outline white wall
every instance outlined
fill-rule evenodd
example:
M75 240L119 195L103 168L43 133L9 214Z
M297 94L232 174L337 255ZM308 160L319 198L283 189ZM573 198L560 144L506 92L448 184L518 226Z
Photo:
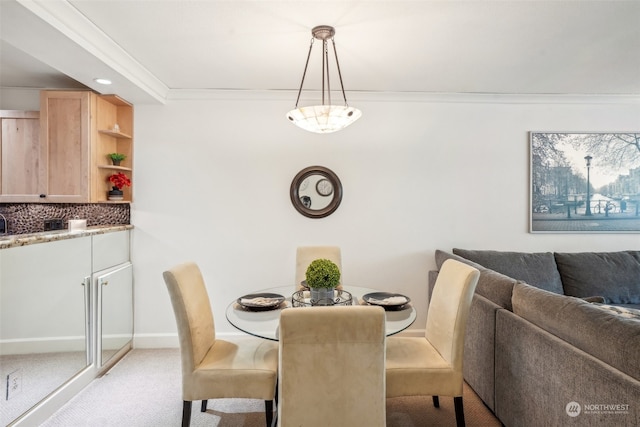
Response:
M38 111L40 110L40 89L34 88L0 88L0 109L7 110L15 110Z
M434 250L457 248L525 251L604 251L640 248L639 234L528 234L529 188L529 131L640 131L640 104L637 98L560 97L434 96L360 94L349 103L363 110L363 118L344 131L329 135L314 135L296 128L284 118L293 101L278 94L238 94L216 93L202 99L173 100L162 106L135 106L135 201L132 206L136 337L137 346L152 346L178 342L161 338L175 334L175 321L161 272L186 259L198 262L207 281L216 320L216 329L223 334L238 332L225 320L224 309L234 298L254 290L281 285L294 284L295 248L300 245L333 244L342 247L344 283L404 293L411 297L420 314L412 329L425 327L427 272L435 267ZM292 208L288 188L297 171L312 164L330 167L342 181L345 196L339 209L326 219L308 219Z

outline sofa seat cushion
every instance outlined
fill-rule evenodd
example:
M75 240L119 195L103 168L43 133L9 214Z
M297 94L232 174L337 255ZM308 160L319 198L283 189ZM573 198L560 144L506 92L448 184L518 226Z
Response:
M514 287L512 301L514 314L519 316L583 351L636 379L640 379L640 322L619 316L595 305L574 297L559 295L536 288L523 283L517 283Z
M485 267L542 289L561 294L564 293L560 276L556 264L553 253L549 252L533 253L500 251L488 250L471 250L454 248L453 253L467 259L479 264Z
M556 264L561 277L565 294L582 298L596 296L604 296L607 304L640 304L640 256L637 251L621 251L619 252L609 252L555 253Z
M629 308L621 306L617 306L605 304L594 303L595 306L613 313L623 317L640 321L640 309Z
M640 304L617 304L614 306L618 307L622 307L631 309L640 310Z

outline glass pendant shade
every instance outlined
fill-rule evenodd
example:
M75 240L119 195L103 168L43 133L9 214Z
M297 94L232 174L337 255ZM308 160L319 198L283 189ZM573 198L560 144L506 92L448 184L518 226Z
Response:
M346 106L326 105L316 105L312 106L302 107L292 110L287 113L287 117L297 126L305 130L316 133L330 133L338 131L348 126L357 120L362 115L361 111L355 108Z
M360 118L362 114L360 110L348 106L334 40L335 29L331 26L321 25L313 28L311 42L296 102L295 108L287 113L287 118L297 126L305 130L316 133L332 133L345 128ZM315 38L321 40L323 45L322 58L322 104L303 107L298 106ZM332 105L331 100L331 92L329 72L328 40L331 40L335 56L336 65L345 105Z

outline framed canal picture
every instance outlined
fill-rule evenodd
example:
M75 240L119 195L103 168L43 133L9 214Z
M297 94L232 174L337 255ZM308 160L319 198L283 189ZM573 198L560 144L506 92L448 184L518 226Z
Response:
M586 133L570 132L564 133L530 132L530 233L640 233L640 131L633 133Z

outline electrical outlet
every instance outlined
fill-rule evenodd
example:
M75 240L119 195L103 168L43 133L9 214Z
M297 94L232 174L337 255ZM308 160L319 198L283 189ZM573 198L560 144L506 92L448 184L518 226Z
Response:
M58 230L64 229L64 223L63 219L53 218L51 219L45 219L44 222L44 229L45 231Z
M19 369L12 372L7 375L6 392L6 400L10 399L17 394L21 392L22 388L22 379L21 370Z

